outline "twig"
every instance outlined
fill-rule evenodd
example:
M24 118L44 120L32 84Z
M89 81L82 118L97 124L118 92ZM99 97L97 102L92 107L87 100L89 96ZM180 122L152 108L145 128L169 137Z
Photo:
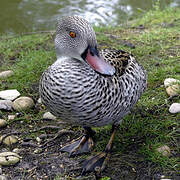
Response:
M44 143L45 144L40 145L40 149L41 148L48 144L48 143L53 141L57 138L63 135L68 134L72 134L75 132L71 130L66 130L62 129L64 130L60 130L55 136Z
M39 147L40 146L29 142L22 142L21 145L24 146Z
M50 125L48 126L44 126L36 130L32 130L31 132L35 132L47 129L59 129L63 127L56 126Z
M37 166L34 167L31 169L27 171L31 173L27 178L28 180L30 177L32 177L35 172L34 173L32 171L34 171L35 170L36 172ZM32 172L32 173L31 172Z

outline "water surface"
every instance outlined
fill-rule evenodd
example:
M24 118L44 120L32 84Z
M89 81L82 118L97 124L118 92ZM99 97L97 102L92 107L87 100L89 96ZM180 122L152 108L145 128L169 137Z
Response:
M128 20L134 18L141 13L145 12L153 8L153 4L158 0L108 0L110 1L102 0L41 0L0 0L0 34L7 33L7 34L16 33L51 30L55 29L55 25L58 19L66 15L80 15L82 16L92 23L96 25L105 25L107 24L112 25L116 25ZM162 9L167 6L173 7L176 6L180 6L180 0L160 0L160 6Z

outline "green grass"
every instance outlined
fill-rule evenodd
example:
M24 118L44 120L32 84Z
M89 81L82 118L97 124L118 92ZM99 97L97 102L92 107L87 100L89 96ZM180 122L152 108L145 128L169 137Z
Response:
M51 64L55 61L56 55L55 57L55 52L53 51L54 47L51 35L42 35L36 34L34 35L24 36L15 38L11 38L5 37L5 40L0 41L0 54L2 58L3 56L3 61L4 63L0 70L3 70L10 69L14 71L15 75L7 80L7 84L6 82L2 84L0 88L2 89L5 87L18 89L21 92L27 92L30 87L31 87L33 83L37 83L39 80L39 78L43 71Z
M124 155L134 151L146 162L152 162L154 168L163 170L167 172L172 171L176 171L180 168L178 156L180 152L179 145L179 126L180 114L170 114L168 111L170 105L174 102L180 102L179 96L169 100L163 85L165 78L173 78L180 79L180 9L166 9L162 11L157 8L147 13L141 18L136 20L124 27L94 27L97 34L97 41L101 48L108 47L122 49L131 52L145 68L148 73L148 89L143 95L131 114L127 115L124 120L115 139L114 153ZM0 80L0 90L16 88L24 95L30 95L37 100L38 96L37 91L33 90L33 85L37 85L41 74L56 58L53 42L53 38L51 34L35 34L16 37L3 37L0 42L0 58L2 62L1 71L11 69L16 73L13 77L6 80ZM105 146L110 135L110 126L102 128L95 128L97 131L97 145L95 151L101 151ZM158 147L165 144L169 146L172 152L170 157L165 157L155 151ZM135 45L135 49L126 46L123 42L130 42ZM39 118L39 113L31 117L34 118ZM140 25L145 27L139 30Z

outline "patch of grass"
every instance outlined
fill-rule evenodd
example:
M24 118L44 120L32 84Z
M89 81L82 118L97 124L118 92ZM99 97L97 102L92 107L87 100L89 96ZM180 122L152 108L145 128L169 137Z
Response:
M122 27L105 30L105 33L110 40L106 40L111 48L120 48L124 50L132 52L139 61L144 66L148 73L148 88L134 109L134 113L127 115L124 120L115 140L115 153L127 153L133 149L141 155L143 155L145 160L153 162L157 167L167 169L175 170L180 169L178 156L180 152L179 151L178 131L179 123L179 114L173 115L168 112L169 106L174 102L180 102L179 97L174 97L173 101L169 101L163 85L165 78L173 78L180 79L179 68L180 70L180 55L179 51L180 45L180 31L179 33L180 25L180 9L165 9L163 12L157 9L154 11L150 11L143 17L126 27ZM97 151L102 151L108 141L107 139L110 135L111 126L109 126L102 129L98 129L100 135L96 138L101 140L99 141L97 147ZM155 150L163 144L167 144L171 149L174 156L164 157ZM131 49L123 45L122 41L128 41L134 44L137 48ZM103 28L98 31L101 33L97 35L103 37L101 32ZM139 29L139 25L143 25L144 29ZM98 40L102 40L99 36ZM112 35L114 39L112 39Z
M18 89L22 94L23 92L27 93L33 84L38 82L41 75L44 70L51 64L56 60L55 52L53 51L54 47L51 35L30 35L32 36L27 35L29 36L25 36L14 38L6 38L0 42L0 53L3 58L3 62L4 62L1 68L1 70L13 70L15 74L12 78L8 78L6 82L5 79L1 85L0 89L4 89L5 87L11 89Z
M152 173L158 170L166 172L167 174L178 170L179 166L179 155L180 151L179 146L179 122L180 118L179 114L171 114L167 111L173 102L180 102L179 96L169 100L163 84L165 78L173 78L180 79L180 30L180 8L170 8L162 11L156 7L154 11L150 11L140 18L124 27L95 27L99 47L103 48L107 47L121 49L131 52L144 67L148 73L148 89L143 95L131 114L126 116L115 138L113 154L119 154L123 156L127 156L133 152L139 155L145 161L145 165L148 167L148 162L152 163ZM38 97L38 90L32 87L38 86L41 73L56 59L52 35L48 34L38 34L36 35L29 35L12 38L4 37L0 43L0 58L2 61L1 71L11 69L15 72L14 76L6 80L0 80L0 90L16 88L24 95L29 95ZM110 125L102 128L94 128L98 131L96 136L97 142L95 151L102 151L109 139L111 129ZM171 156L165 157L156 151L157 147L166 144L171 148ZM34 119L38 119L43 112L32 115L32 117L24 116L23 119L28 119L27 123ZM126 42L131 43L135 46L135 50L128 46ZM126 159L130 164L131 160ZM7 114L3 113L4 117ZM139 162L137 157L136 161ZM126 166L129 167L127 162Z

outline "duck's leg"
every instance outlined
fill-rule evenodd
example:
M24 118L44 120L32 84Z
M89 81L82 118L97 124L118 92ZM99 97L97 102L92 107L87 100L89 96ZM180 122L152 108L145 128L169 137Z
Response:
M104 170L106 164L109 159L111 150L112 149L112 145L115 135L116 132L119 126L113 125L112 128L112 132L111 137L104 151L92 157L91 157L84 162L83 165L82 175L83 175L87 172L96 172L98 174Z
M71 156L80 154L89 152L90 151L91 151L94 145L94 143L92 137L94 136L95 132L96 131L94 131L89 127L84 127L85 131L85 134L81 137L75 140L74 140L60 149L61 152L69 152L69 157Z

